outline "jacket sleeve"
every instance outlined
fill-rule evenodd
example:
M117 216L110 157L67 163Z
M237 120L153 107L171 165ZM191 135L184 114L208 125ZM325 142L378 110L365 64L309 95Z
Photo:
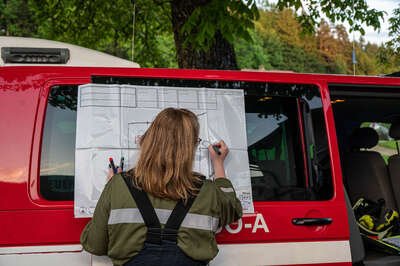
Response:
M84 249L90 253L97 255L107 255L108 247L108 221L110 213L111 205L110 200L111 188L111 184L113 180L110 180L106 185L97 203L92 220L88 223L81 234L80 241Z
M242 217L242 207L240 202L236 195L235 191L230 180L226 178L217 178L214 182L217 188L217 195L219 204L220 217L219 226L224 226L233 222L237 220Z

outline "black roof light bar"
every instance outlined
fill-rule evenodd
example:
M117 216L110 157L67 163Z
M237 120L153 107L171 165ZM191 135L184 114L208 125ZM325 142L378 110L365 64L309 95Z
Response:
M70 53L69 49L63 48L36 48L14 47L1 47L1 56L5 64L6 63L29 64L66 64L70 57Z

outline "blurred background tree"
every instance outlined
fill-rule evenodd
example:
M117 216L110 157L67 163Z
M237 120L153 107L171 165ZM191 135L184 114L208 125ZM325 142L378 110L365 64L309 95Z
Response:
M37 26L33 18L33 13L30 8L27 0L2 0L0 3L0 35L11 36L30 36L34 35L37 31Z
M400 52L400 3L397 8L393 11L393 16L389 19L390 25L389 31L389 35L391 38L392 39L388 42L388 46L389 46L395 50L396 52Z

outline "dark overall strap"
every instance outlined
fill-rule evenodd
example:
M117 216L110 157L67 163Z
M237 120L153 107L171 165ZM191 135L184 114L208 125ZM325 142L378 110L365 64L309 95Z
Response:
M177 234L180 227L183 221L190 209L197 196L196 194L196 196L192 196L187 200L186 205L183 200L179 200L176 205L168 219L165 226L163 230L163 239L166 240L171 241L176 243L177 241ZM201 181L197 187L200 191L200 189L205 179L204 175L200 177Z
M123 178L128 187L133 198L141 214L145 224L147 228L147 236L146 241L150 243L161 244L161 225L154 209L146 193L142 190L140 190L133 186L131 178L123 173L122 174Z
M177 241L177 234L180 227L184 219L192 205L195 199L195 197L191 197L187 200L186 204L181 200L179 200L168 219L166 224L163 230L163 234L162 238L165 240L171 241L176 243Z
M196 196L189 197L185 205L184 200L179 200L173 210L168 219L164 228L162 230L159 220L151 203L146 193L142 190L140 190L133 186L131 178L122 173L123 178L129 189L143 218L145 224L147 228L147 235L146 242L154 244L161 244L162 240L166 240L171 241L177 243L177 234L180 227L184 219L196 198ZM203 183L201 182L198 187L200 189ZM206 178L202 176L201 179L202 181Z

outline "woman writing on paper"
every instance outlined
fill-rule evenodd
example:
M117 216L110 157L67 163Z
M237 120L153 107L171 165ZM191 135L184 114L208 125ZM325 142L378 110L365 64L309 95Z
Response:
M231 183L225 176L224 161L230 150L223 141L214 144L218 149L210 145L208 148L215 175L215 181L205 180L203 176L192 171L196 148L199 143L199 124L195 114L185 109L167 108L160 112L140 140L140 155L135 167L127 172L118 174L112 177L105 187L95 209L93 219L88 223L81 236L81 242L85 250L96 255L108 255L116 265L205 265L217 255L218 250L215 238L215 233L219 227L224 226L240 218L242 214L242 208Z

